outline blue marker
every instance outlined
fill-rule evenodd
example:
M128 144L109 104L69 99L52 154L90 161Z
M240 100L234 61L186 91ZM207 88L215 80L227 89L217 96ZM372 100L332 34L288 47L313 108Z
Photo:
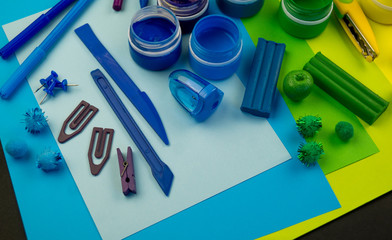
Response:
M47 12L43 14L38 18L19 34L2 48L0 50L0 55L3 59L7 59L11 55L25 43L29 40L43 28L60 13L65 9L72 3L76 0L62 0Z
M62 20L52 31L46 38L28 57L22 64L5 83L0 89L0 94L1 98L5 99L9 97L27 76L31 72L32 72L37 65L43 60L47 53L50 49L57 41L67 28L76 18L87 5L91 0L79 0L71 10L67 14Z

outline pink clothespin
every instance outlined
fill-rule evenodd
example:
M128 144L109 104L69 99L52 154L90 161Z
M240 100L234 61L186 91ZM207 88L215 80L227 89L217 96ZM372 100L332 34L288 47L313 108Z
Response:
M128 147L126 160L125 162L121 152L122 151L118 148L117 147L117 152L119 163L120 172L122 187L124 195L128 195L131 192L135 194L136 194L136 186L134 173L134 169L132 153L131 147Z

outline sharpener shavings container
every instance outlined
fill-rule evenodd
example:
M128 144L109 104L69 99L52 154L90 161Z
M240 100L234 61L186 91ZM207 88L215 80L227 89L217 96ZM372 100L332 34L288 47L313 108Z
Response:
M278 12L278 19L281 26L286 32L295 37L305 39L313 38L319 35L323 32L327 25L331 14L333 9L333 5L332 0L282 0Z
M188 33L192 32L192 30L197 21L207 14L209 4L209 0L158 0L158 5L169 9L175 14L179 21L183 33Z
M149 6L139 10L132 19L129 31L129 42L131 55L135 62L145 69L154 70L162 70L167 68L174 64L179 58L181 51L181 30L178 19L176 17L170 10L159 6Z
M195 26L190 37L189 44L189 59L191 67L196 73L205 78L212 80L220 80L225 79L234 74L238 67L240 62L243 44L240 32L236 24L228 17L221 15L210 15L201 19Z
M264 0L217 0L217 4L222 12L229 16L239 18L243 18L250 17L254 15L258 12L259 12L262 7L264 3Z
M169 86L170 90L174 97L190 115L200 122L205 120L213 114L218 107L222 100L224 93L219 89L197 75L189 71L181 69L182 70L177 70L171 73L169 77Z

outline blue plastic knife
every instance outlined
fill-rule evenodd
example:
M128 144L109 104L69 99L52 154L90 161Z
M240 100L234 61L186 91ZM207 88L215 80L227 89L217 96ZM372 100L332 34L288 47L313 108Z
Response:
M92 54L112 78L127 97L164 142L167 146L169 143L162 121L156 109L147 94L141 91L102 44L96 36L89 25L88 23L74 30L75 32Z

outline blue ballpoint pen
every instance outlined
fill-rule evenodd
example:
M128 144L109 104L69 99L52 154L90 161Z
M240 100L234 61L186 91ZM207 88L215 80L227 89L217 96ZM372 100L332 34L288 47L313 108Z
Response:
M25 43L29 40L42 29L52 20L72 3L76 0L62 0L53 7L50 10L43 14L32 23L25 29L9 42L2 48L0 50L0 55L3 59L7 59L11 55Z
M11 76L4 84L0 89L0 94L1 98L5 99L9 97L22 82L34 69L44 58L50 49L57 41L67 28L76 18L87 5L91 0L79 0L61 21L44 40L28 57L21 65Z

